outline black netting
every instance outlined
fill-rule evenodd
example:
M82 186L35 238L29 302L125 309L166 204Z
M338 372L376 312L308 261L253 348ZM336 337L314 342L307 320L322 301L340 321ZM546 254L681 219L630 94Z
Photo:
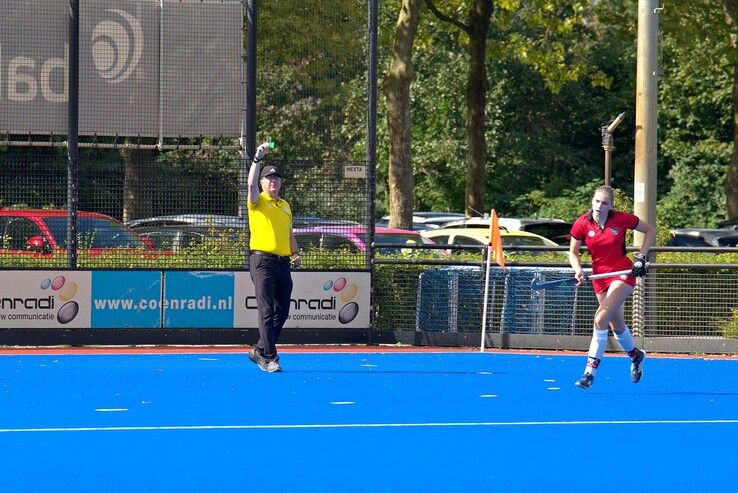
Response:
M248 239L245 203L249 159L240 151L247 87L244 53L248 34L245 2L158 2L120 1L81 2L79 17L79 99L76 107L68 104L73 95L69 87L69 10L54 0L41 0L45 8L11 0L0 23L4 62L27 69L4 73L0 107L0 196L3 267L25 268L67 266L67 213L70 194L77 197L78 268L122 268L245 269ZM256 141L271 140L277 143L265 162L279 165L284 175L283 198L291 203L305 269L367 269L371 192L367 182L373 177L366 163L367 103L367 2L353 2L340 8L324 2L308 1L296 9L279 2L259 2L256 59ZM69 108L79 115L79 161L71 160L65 143ZM68 180L70 161L79 167L76 183Z

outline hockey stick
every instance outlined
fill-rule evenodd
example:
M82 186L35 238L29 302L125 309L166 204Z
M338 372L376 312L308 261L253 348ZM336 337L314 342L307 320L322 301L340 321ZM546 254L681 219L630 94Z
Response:
M572 278L559 279L545 282L540 282L534 278L531 283L531 290L535 291L550 288L555 286L568 284L572 285L576 285L577 281L573 276ZM624 275L628 275L632 273L632 269L624 270L605 273L589 275L585 275L585 280L593 280L619 276Z

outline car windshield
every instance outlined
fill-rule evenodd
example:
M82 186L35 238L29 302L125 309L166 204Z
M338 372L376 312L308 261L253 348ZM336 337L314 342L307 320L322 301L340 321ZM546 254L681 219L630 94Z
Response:
M504 236L501 238L503 246L545 246L545 244L540 238L527 236L515 236L511 235L509 236Z
M738 236L728 236L724 237L718 238L717 242L720 247L735 247L738 243Z
M551 239L553 239L569 235L571 227L569 224L563 223L542 223L538 224L534 223L525 226L524 230Z
M705 240L700 237L698 237L680 234L675 234L666 244L667 246L688 247L704 247L711 246Z
M120 223L108 218L79 216L77 220L79 248L147 248L146 243ZM61 248L67 248L67 233L68 217L48 217L43 220Z
M150 232L148 233L142 233L141 236L148 239L152 243L155 248L162 249L166 249L171 250L175 248L175 244L177 237L176 232Z
M390 233L377 233L375 236L375 243L380 244L393 244L405 246L412 245L421 245L425 243L422 237L416 234ZM378 252L384 254L396 254L401 252L402 248L381 247L377 249Z

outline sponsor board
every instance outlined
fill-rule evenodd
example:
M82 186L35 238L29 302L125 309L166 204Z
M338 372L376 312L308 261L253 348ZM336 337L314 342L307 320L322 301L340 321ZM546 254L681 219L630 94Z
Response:
M91 276L89 271L0 271L0 326L12 328L89 328L90 323Z
M162 304L163 324L164 328L232 328L234 316L234 272L178 271L165 273L165 296Z
M370 278L370 274L366 272L298 272L292 272L293 288L290 306L290 313L284 328L369 328ZM235 300L234 325L238 328L247 328L258 327L258 314L252 281L248 272L238 272L235 278Z
M258 314L252 281L248 272L142 271L0 271L0 328L258 328ZM366 272L292 272L294 285L290 305L290 313L284 328L369 328L370 274Z
M240 2L227 0L215 2L189 1L96 0L79 4L79 135L198 137L205 135L238 137L240 132L242 87L242 19ZM69 3L61 0L4 0L0 5L0 130L12 134L66 134L69 93Z
M161 273L157 271L92 271L92 297L91 328L157 328L161 326Z

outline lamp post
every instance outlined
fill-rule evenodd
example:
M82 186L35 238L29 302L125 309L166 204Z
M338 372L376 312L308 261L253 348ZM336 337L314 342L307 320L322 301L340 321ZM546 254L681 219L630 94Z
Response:
M602 145L605 152L605 171L604 184L609 187L611 183L611 154L614 147L614 139L612 134L617 127L623 120L625 116L625 112L623 112L609 123L601 127L602 137Z

